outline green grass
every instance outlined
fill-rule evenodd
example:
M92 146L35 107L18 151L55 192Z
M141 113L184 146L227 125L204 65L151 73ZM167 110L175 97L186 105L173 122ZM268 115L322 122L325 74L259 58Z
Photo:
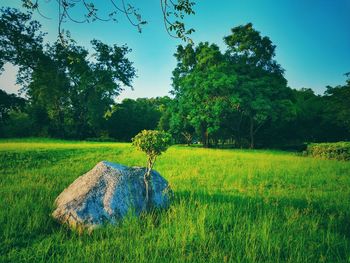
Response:
M276 151L218 150L172 146L157 162L155 167L170 183L175 193L175 199L169 210L144 216L140 218L129 217L117 226L107 226L92 233L80 235L56 223L49 215L54 210L53 203L58 194L76 178L90 169L102 159L129 165L142 165L146 162L143 154L135 151L129 144L109 143L76 142L53 140L0 140L0 262L145 262L350 262L350 162L314 159Z

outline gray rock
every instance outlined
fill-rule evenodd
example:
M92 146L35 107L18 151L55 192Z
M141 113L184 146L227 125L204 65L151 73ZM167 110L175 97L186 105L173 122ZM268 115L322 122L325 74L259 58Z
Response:
M150 184L150 198L148 207L145 203L145 185L143 179L146 169L139 167L129 167L118 164L102 161L96 165L93 169L78 178L58 196L55 201L56 209L52 214L55 219L62 223L67 224L73 228L85 228L92 229L104 223L115 223L123 218L130 212L139 215L149 209L160 208L168 208L172 193L167 181L157 172L152 169Z

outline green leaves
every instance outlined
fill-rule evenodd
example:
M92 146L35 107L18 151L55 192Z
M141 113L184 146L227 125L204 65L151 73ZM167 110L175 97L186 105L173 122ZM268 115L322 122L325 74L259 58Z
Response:
M329 121L335 124L345 128L350 134L350 78L348 74L346 74L348 77L347 82L345 85L333 87L327 87L325 94L325 100L326 104L325 105L327 112Z
M336 143L313 143L308 145L305 154L311 156L320 158L331 159L350 161L350 142L338 142Z
M20 76L21 77L16 80L21 84L26 81L26 76L28 69L34 69L42 55L43 41L43 37L45 34L40 31L41 25L36 21L31 20L31 13L29 12L23 13L16 9L2 7L0 10L0 73L3 66L7 61L14 65L19 66Z
M132 2L125 0L117 1L113 0L101 1L105 6L106 10L109 10L108 17L103 13L98 5L93 2L98 2L100 1L76 0L61 0L54 3L51 1L46 1L46 4L59 4L57 9L59 18L58 25L59 37L61 43L65 43L63 24L68 21L81 24L84 23L89 23L97 21L104 22L108 22L112 21L118 23L118 19L120 15L124 15L132 26L136 27L139 33L141 33L143 28L148 22L144 20L138 8ZM189 37L195 30L192 28L187 28L184 22L185 17L191 15L195 14L194 8L195 2L188 0L161 0L160 5L165 29L171 37L178 38L189 43L193 43L192 39ZM38 12L38 14L46 18L40 10L43 4L37 0L21 0L23 7L29 10ZM77 12L83 15L81 16L71 15Z
M165 28L169 35L175 38L178 38L190 44L194 44L192 40L189 36L195 31L193 28L187 29L185 24L183 21L186 16L195 14L194 10L195 2L188 0L178 0L173 1L161 0L161 6Z
M162 154L161 153L166 151L171 144L171 135L167 133L162 131L152 130L143 130L132 139L132 143L137 149L146 153L149 159L154 159L158 156Z
M166 106L162 103L166 103L168 99L170 102L170 98L138 98L137 100L129 99L125 99L120 103L116 104L113 108L113 112L108 120L106 124L108 128L110 136L115 138L120 141L130 141L136 134L145 129L150 130L156 129L161 116L162 115L161 110L165 111L164 107ZM160 129L165 130L165 128L163 127Z
M93 59L89 57L89 52L86 48L77 45L75 41L67 36L64 45L59 41L51 45L43 45L43 35L40 31L40 23L32 21L30 13L23 13L16 9L2 8L0 14L0 69L4 63L9 62L19 67L18 82L26 92L31 105L41 109L47 113L50 135L57 137L67 137L84 138L98 135L101 131L103 124L103 117L114 103L115 96L119 95L124 86L131 87L136 73L132 62L126 57L130 50L127 46L108 45L96 40L91 41L94 51Z
M188 45L184 47L179 46L175 55L178 62L177 66L173 73L173 93L182 110L182 114L201 136L204 146L209 137L214 138L231 133L230 137L235 136L240 137L242 122L246 127L249 122L250 135L252 143L254 134L258 131L267 120L276 120L284 111L288 110L291 95L281 67L274 59L275 53L275 47L268 37L262 37L259 32L254 29L251 23L249 24L232 28L232 34L224 38L227 45L227 51L223 54L217 45L206 42L200 43L196 46Z

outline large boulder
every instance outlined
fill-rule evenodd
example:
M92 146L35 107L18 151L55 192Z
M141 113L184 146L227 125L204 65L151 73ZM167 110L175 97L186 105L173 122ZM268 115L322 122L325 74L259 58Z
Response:
M146 171L146 168L136 167L129 167L109 162L103 161L96 165L93 169L78 178L67 188L59 195L55 201L56 209L52 214L55 219L74 228L85 228L92 229L104 223L114 223L120 220L130 212L137 215L150 209L159 208L168 208L172 193L167 181L157 172L152 170L151 174L149 194L149 204L145 204L145 194L146 192L143 177Z

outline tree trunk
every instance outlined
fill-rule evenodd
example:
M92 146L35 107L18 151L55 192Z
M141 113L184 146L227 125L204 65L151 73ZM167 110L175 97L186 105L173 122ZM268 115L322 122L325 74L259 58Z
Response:
M201 128L201 133L203 146L204 148L208 148L208 134L207 129L205 125L202 125Z
M65 138L65 132L64 121L64 117L62 111L61 111L59 106L57 106L58 112L58 123L57 127L59 131L58 132L58 133L61 138Z
M182 132L182 134L184 137L188 146L190 146L192 142L192 134L187 132Z
M144 207L146 210L149 209L149 204L150 196L149 185L150 181L151 173L155 159L153 160L148 160L146 171L144 175L145 190L146 190L145 197L145 205Z
M250 148L253 149L254 147L254 121L253 117L250 116Z
M217 149L219 141L216 137L214 140L215 149L216 147Z
M149 180L148 169L147 167L147 171L144 175L144 180L146 192L145 195L145 206L147 210L149 206L149 204L148 206L149 202Z

